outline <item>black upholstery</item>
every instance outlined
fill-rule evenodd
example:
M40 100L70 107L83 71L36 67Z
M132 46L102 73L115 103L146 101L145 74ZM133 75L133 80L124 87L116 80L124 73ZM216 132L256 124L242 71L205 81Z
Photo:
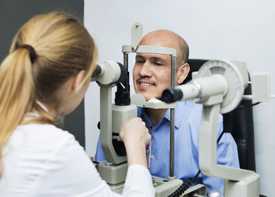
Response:
M234 138L237 144L240 163L240 167L243 169L247 169L255 171L255 161L254 138L254 130L253 119L252 100L242 100L238 107L235 110L223 115L224 121L224 132L230 132ZM185 82L190 81L192 78L191 72L197 71L207 60L201 59L190 59L188 62L190 66L191 71L187 78ZM251 86L249 85L245 90L246 95L251 93Z

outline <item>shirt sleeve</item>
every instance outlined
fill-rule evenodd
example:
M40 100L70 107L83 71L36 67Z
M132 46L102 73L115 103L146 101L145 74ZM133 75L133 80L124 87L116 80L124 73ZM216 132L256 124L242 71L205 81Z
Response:
M152 183L152 179L148 169L143 166L139 165L132 165L130 166L129 166L126 180L123 193L123 196L140 197L144 196L149 197L153 197L155 193Z
M111 190L104 180L102 180L95 167L83 149L72 135L61 145L59 150L48 165L49 167L37 190L39 194L36 196L44 197L49 196L53 197L70 196L84 197L88 196L101 197L117 197L121 196L136 197L149 197L154 196L154 190L152 184L151 177L147 169L142 166L129 166L127 177L123 194L121 195L111 191Z

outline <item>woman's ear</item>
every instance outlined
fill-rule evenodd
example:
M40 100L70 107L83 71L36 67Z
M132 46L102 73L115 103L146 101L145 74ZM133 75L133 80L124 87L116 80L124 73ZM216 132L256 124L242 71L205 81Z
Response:
M178 85L182 83L187 77L190 71L190 65L187 63L185 63L181 65L177 68L176 75L176 81Z
M85 71L83 70L82 69L79 73L72 78L71 89L74 92L76 92L80 90L83 85L83 81L85 76Z

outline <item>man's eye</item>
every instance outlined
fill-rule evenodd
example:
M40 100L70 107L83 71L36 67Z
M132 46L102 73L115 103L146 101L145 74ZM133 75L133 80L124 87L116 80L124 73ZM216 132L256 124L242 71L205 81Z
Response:
M144 58L140 57L141 56L136 56L135 61L136 59L136 63L140 64L144 63Z
M163 65L163 62L159 61L154 61L153 63L156 65L161 66L159 65Z
M135 62L140 64L146 62L142 59L136 59Z

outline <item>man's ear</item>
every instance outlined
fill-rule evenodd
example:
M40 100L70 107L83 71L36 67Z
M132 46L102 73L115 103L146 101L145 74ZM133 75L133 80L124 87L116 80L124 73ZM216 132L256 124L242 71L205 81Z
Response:
M76 92L80 90L82 85L83 85L83 81L85 76L85 72L86 71L82 70L76 74L72 79L71 86L71 90L74 92Z
M185 63L181 65L177 68L176 75L176 81L178 85L182 83L187 77L190 71L190 65L187 63Z

